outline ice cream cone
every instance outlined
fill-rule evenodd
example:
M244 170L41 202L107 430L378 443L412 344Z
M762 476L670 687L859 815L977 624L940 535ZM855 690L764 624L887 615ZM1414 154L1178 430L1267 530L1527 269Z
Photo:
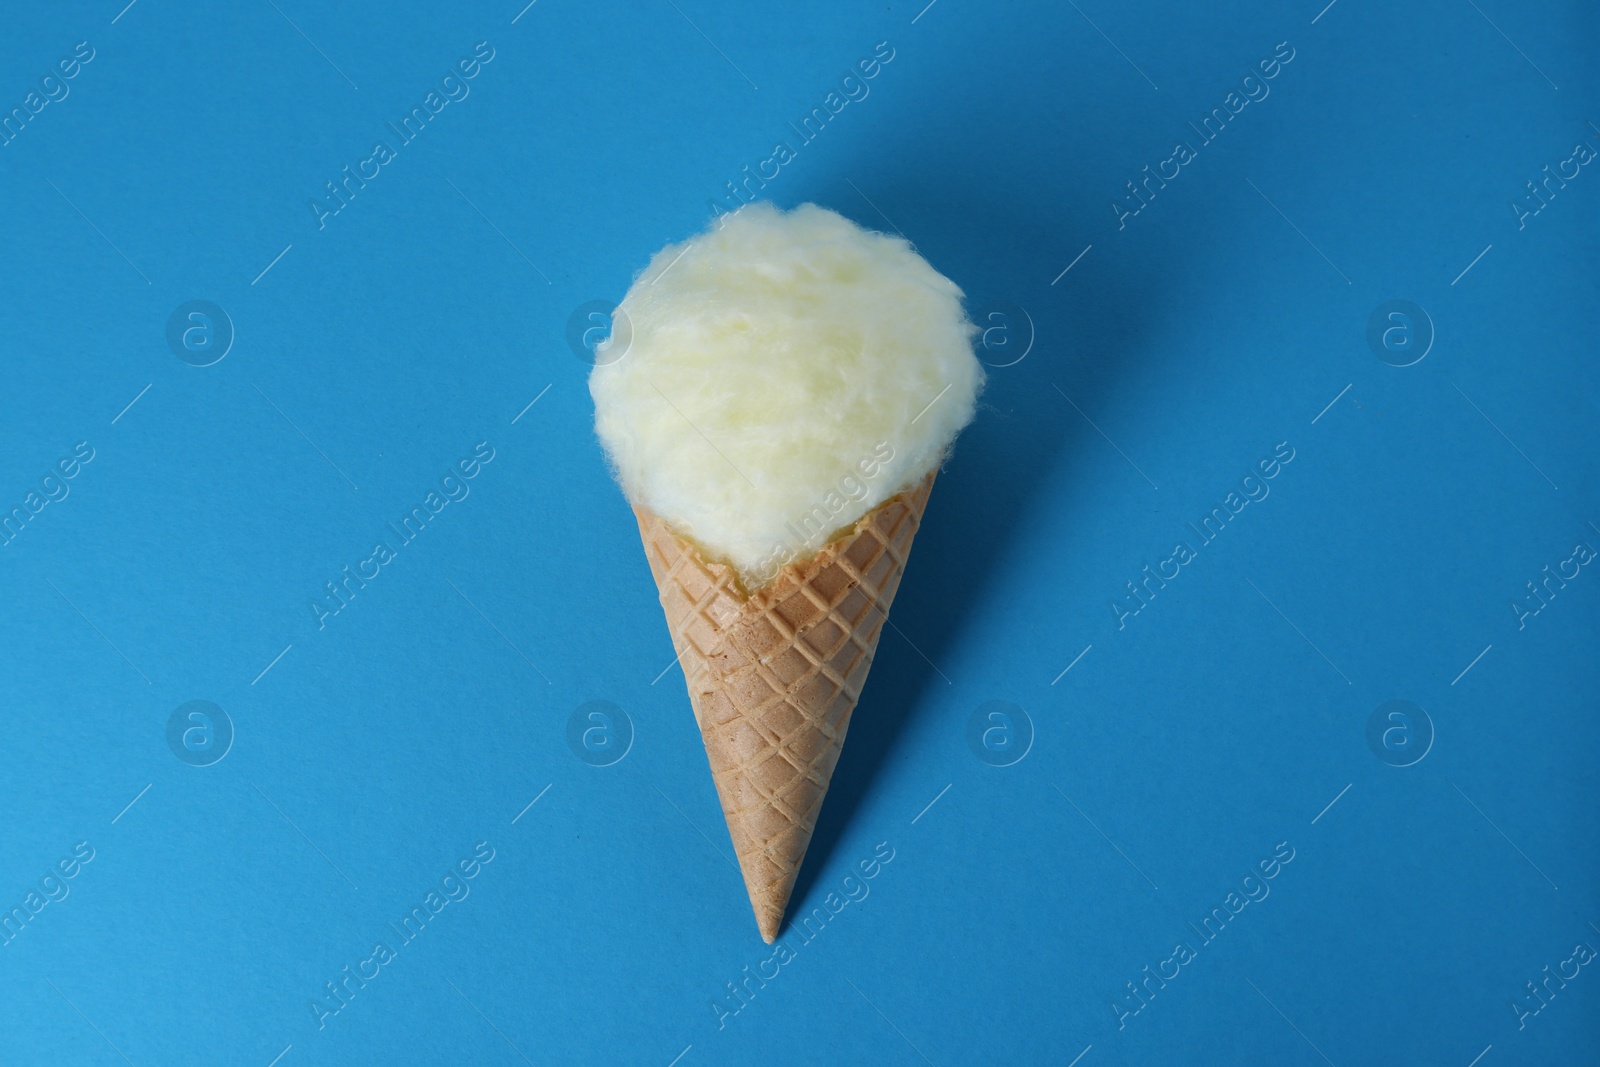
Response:
M971 347L979 328L964 313L961 290L919 255L905 238L874 233L825 208L804 204L788 212L759 201L740 208L682 246L670 245L656 254L617 307L612 336L596 348L589 386L595 401L595 431L635 513L760 932L769 944L776 938L937 470L974 414L985 374Z
M885 501L810 558L785 565L767 584L747 593L730 566L704 561L699 550L647 509L635 506L641 536L687 685L729 830L762 938L770 944L776 937L931 489L936 470L915 487Z

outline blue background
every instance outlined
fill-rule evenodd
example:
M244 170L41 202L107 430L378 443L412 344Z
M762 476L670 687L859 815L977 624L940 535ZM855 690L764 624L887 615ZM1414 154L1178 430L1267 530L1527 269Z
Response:
M1511 608L1581 543L1600 549L1595 350L1599 172L1587 164L1538 211L1526 184L1600 138L1592 4L1408 3L795 5L783 10L709 1L313 5L300 0L13 5L0 41L0 109L9 112L82 40L95 57L1 149L1 506L9 513L79 441L95 455L0 551L0 664L4 680L0 909L18 908L80 841L95 855L0 951L0 1061L7 1063L924 1063L1592 1063L1600 1033L1600 976L1586 966L1534 1015L1511 1006L1581 943L1600 947L1595 834L1600 574L1585 566L1534 615ZM894 853L852 902L740 1004L725 986L765 961L634 525L593 438L586 364L565 340L575 308L620 296L651 254L734 205L724 185L764 159L882 41L894 56L761 193L785 206L812 200L907 238L967 292L991 368L983 406L939 482L790 911L820 909L882 842ZM320 628L311 603L481 441L495 456L418 537ZM495 855L412 943L320 1024L312 1003L481 841ZM335 216L308 206L483 40L494 59ZM191 299L220 305L236 336L220 362L195 368L167 345L168 317ZM191 699L220 705L236 734L223 760L197 768L167 744L167 720ZM633 734L621 761L593 767L566 740L573 709L597 699L622 707ZM1209 545L1189 530L1283 442L1294 457ZM1294 856L1210 945L1192 929L1282 843ZM1191 130L1283 42L1294 55L1209 145ZM1111 207L1181 140L1197 153L1135 216ZM1183 540L1196 555L1134 616L1124 588ZM1416 305L1387 349L1368 343L1369 318L1393 299ZM1129 993L1183 939L1199 951L1165 986ZM991 700L1016 704L999 733L970 746L972 717ZM1367 722L1391 699L1421 707L1374 747Z

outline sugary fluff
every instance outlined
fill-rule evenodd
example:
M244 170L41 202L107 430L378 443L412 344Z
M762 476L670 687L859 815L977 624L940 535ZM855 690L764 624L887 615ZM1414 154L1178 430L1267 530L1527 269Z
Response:
M962 310L962 292L900 238L865 230L834 212L808 204L787 213L757 202L721 218L708 232L659 252L633 284L614 316L612 336L598 348L590 381L597 431L629 500L656 513L711 560L733 565L748 590L764 585L786 563L804 560L883 501L914 485L941 463L954 437L971 419L984 375L971 347L976 329Z

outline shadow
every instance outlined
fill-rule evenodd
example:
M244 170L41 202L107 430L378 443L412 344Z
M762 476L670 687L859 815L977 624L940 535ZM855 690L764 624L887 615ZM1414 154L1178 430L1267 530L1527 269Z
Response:
M1046 484L1066 485L1068 514L1090 505L1072 500L1090 480L1078 473L1105 464L1108 447L1085 418L1127 402L1109 396L1123 381L1128 363L1150 359L1140 346L1163 276L1170 277L1175 263L1168 258L1159 274L1145 271L1138 258L1116 248L1076 267L1069 285L1049 282L1086 244L1118 241L1110 212L1095 213L1109 194L1104 173L1055 171L1048 186L1017 196L1013 175L996 175L972 146L954 142L945 122L928 136L900 133L911 142L892 157L918 162L914 170L878 154L857 164L860 176L844 166L826 190L806 191L794 200L818 199L871 228L887 229L878 208L863 202L866 194L901 220L940 220L912 234L920 252L966 290L969 314L977 318L986 305L1003 300L1027 309L1034 326L1034 347L1019 364L997 367L1015 356L986 358L988 379L974 422L962 433L935 487L890 616L896 627L886 626L793 893L788 917L804 913L816 881L914 717L930 709L927 690L956 685L936 667L954 646ZM1038 575L1042 582L1072 582L1070 554L1057 572ZM975 103L974 128L993 137L993 123ZM1181 259L1174 235L1160 251ZM998 694L967 694L974 706Z

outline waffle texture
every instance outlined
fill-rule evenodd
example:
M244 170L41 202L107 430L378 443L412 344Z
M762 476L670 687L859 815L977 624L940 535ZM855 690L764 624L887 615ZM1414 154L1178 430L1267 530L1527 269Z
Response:
M761 935L770 944L776 937L856 705L932 487L935 471L914 488L885 501L811 558L784 566L773 580L751 593L742 589L731 566L706 562L693 544L677 536L661 518L638 506L634 510L651 568Z

